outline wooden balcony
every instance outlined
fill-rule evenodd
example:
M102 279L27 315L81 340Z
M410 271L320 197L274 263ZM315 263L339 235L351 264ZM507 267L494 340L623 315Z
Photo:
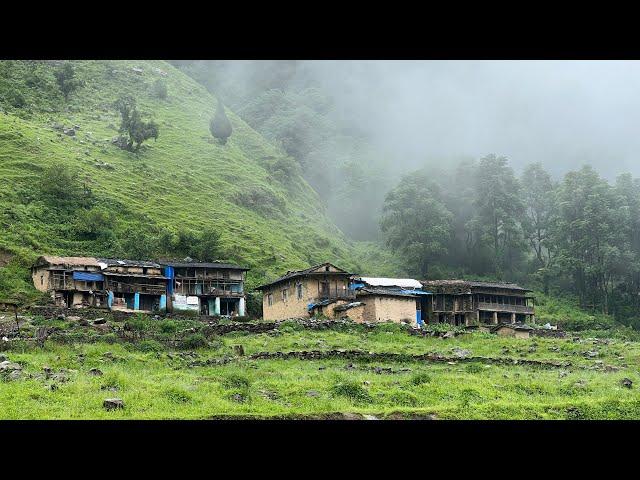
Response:
M109 282L107 289L111 289L115 293L135 293L137 292L142 294L161 295L166 294L166 285L135 283L113 282Z
M506 312L511 313L530 314L534 314L534 307L527 305L516 305L496 303L478 302L476 306L477 310L487 311Z

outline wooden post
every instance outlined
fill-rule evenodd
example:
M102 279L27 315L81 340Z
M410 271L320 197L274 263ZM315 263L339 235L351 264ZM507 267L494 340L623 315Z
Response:
M497 311L494 311L493 314L493 324L498 324L498 315Z
M511 322L512 324L516 323L516 315L515 313L511 313Z

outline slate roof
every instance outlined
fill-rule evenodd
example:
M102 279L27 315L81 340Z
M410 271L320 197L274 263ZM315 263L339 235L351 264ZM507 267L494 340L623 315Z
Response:
M157 268L161 268L160 264L150 261L139 260L117 259L111 259L99 258L98 261L106 264L109 266L146 267Z
M469 290L472 288L490 288L511 290L515 290L523 292L529 292L532 290L521 287L515 283L505 282L493 282L479 281L455 279L447 279L445 280L425 280L421 281L423 286L432 288L435 287L457 287Z
M271 282L256 287L256 290L261 290L272 285L279 283L283 281L302 276L309 275L353 275L328 262L326 262L302 270L292 271L287 272L286 274L276 279ZM328 272L324 271L318 272L313 271L324 266L330 266L335 268L339 270L338 272Z
M99 267L98 260L93 257L66 257L58 256L44 255L39 257L35 264L37 266L47 264L53 265L74 266L92 266Z
M219 262L175 262L167 261L161 263L164 265L171 266L175 268L198 268L227 269L240 270L247 271L251 269L234 264Z

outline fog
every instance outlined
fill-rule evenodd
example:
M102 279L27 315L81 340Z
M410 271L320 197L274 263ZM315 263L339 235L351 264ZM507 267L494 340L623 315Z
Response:
M307 61L299 65L298 72L305 77L311 75L332 94L337 109L367 135L370 141L393 153L394 160L407 169L431 161L441 161L462 156L477 158L492 153L506 156L517 171L528 163L540 161L555 177L589 162L609 179L622 172L629 171L636 175L640 174L640 167L636 161L640 147L640 62L634 61Z
M378 220L386 192L396 185L402 175L422 167L443 166L492 154L506 157L518 176L527 164L540 161L557 181L567 172L589 163L609 182L624 171L640 177L640 165L636 160L640 150L640 62L636 61L279 61L226 61L185 62L188 70L256 129L272 140L288 140L286 151L303 165L305 177L325 201L331 215L341 229L354 238L372 238L378 234ZM367 165L370 177L349 171L348 161ZM348 182L350 174L356 185L356 193ZM268 96L277 89L282 95Z

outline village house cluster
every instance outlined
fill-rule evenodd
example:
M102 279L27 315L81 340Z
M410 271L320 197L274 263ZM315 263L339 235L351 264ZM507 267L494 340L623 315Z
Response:
M421 281L414 279L367 277L353 274L328 262L302 270L291 271L272 281L256 288L263 293L263 319L280 320L321 315L330 318L349 318L357 322L401 322L420 327L426 324L445 323L461 326L477 325L494 327L505 324L520 325L528 321L535 323L534 299L530 291L512 283L485 282L458 280L437 280ZM32 268L33 283L38 290L50 293L56 305L68 307L96 307L127 311L162 312L192 311L201 315L243 316L247 315L244 282L248 268L223 262L156 262L84 257L40 256Z

